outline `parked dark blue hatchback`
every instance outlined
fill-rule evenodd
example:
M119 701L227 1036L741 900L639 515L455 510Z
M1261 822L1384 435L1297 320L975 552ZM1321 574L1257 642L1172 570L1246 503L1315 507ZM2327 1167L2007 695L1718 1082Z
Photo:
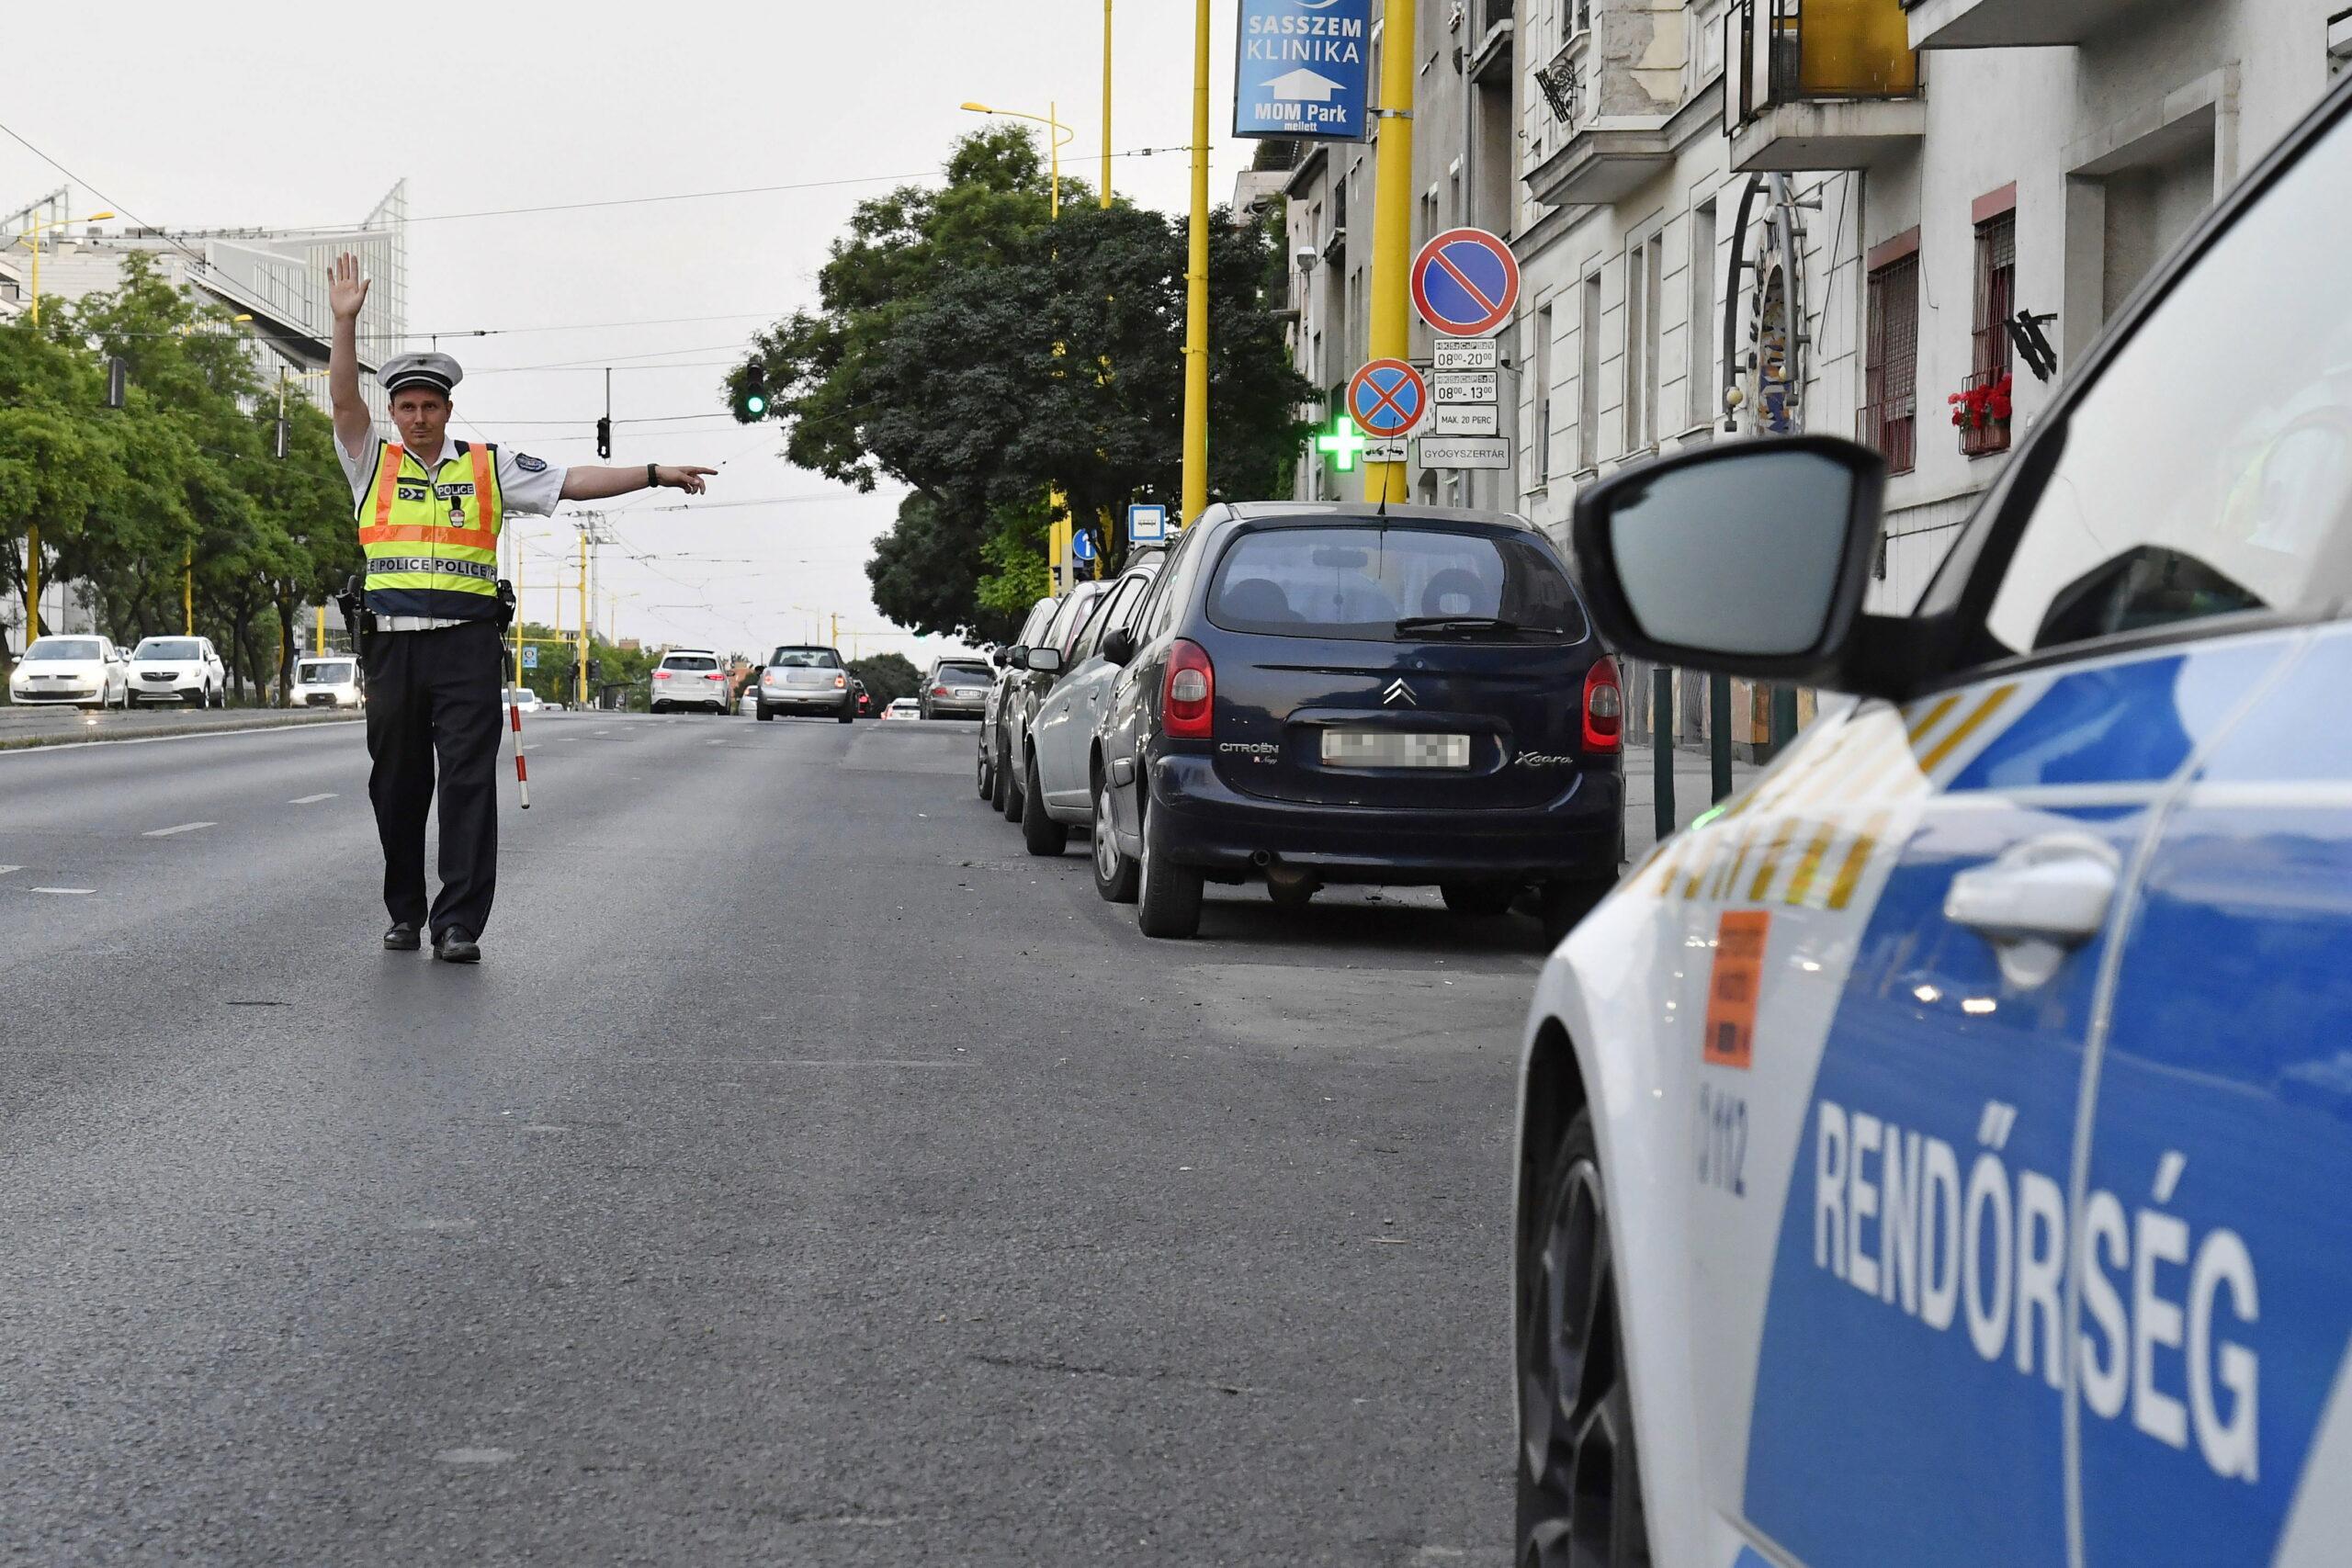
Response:
M1095 739L1095 876L1104 897L1136 901L1146 934L1187 937L1197 930L1204 882L1263 879L1277 902L1303 902L1324 884L1438 885L1457 912L1497 915L1533 887L1555 940L1614 880L1623 853L1622 690L1558 556L1537 530L1511 515L1419 506L1269 502L1210 508L1184 536L1131 626L1105 638L1103 652L1125 664Z

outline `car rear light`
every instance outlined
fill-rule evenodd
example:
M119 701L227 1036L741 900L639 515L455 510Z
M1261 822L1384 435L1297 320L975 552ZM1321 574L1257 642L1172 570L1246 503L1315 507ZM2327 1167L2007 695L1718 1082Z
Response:
M722 681L728 678L724 672L711 672L707 674L706 678L712 681Z
M934 686L932 691L933 695L948 695L948 690L944 686Z
M1162 705L1164 733L1172 738L1206 739L1212 735L1215 682L1214 667L1206 651L1190 639L1177 638L1171 645L1163 684Z
M836 689L845 689L847 683L844 676L838 674L833 677L832 683Z
M1583 750L1589 753L1608 753L1623 750L1623 698L1620 675L1612 657L1603 656L1592 664L1584 682L1582 699Z
M664 670L657 670L652 677L657 680L664 680L672 678L672 672Z

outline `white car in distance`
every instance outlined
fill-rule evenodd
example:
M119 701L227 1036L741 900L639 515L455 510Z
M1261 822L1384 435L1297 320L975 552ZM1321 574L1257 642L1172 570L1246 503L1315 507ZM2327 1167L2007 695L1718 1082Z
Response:
M916 697L902 697L894 700L887 705L880 717L886 721L908 720L922 721L922 716L921 702Z
M85 708L103 709L130 703L128 667L114 644L95 635L57 635L36 637L28 647L8 680L10 699L15 704L70 704Z
M361 708L366 703L356 658L329 656L299 660L295 682L290 694L290 705Z
M535 715L542 711L546 705L534 689L526 686L508 688L503 694L505 704L512 706L522 715Z
M674 649L666 654L651 674L650 710L658 714L676 708L705 708L724 716L731 705L731 677L713 649Z
M131 706L145 702L175 701L201 707L225 706L225 666L208 637L149 637L131 649L128 669L128 701Z

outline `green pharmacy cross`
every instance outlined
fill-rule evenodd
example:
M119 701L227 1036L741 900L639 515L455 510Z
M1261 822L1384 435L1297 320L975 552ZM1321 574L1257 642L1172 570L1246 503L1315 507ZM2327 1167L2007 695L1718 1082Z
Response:
M1352 419L1343 412L1334 416L1331 430L1316 436L1314 444L1327 457L1335 470L1342 473L1353 470L1367 445Z

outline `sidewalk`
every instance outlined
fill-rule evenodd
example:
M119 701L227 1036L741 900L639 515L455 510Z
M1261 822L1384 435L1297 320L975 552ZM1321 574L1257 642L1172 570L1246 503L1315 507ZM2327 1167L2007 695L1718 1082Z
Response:
M1656 751L1645 744L1636 743L1624 753L1624 774L1626 789L1626 852L1628 863L1639 861L1657 842L1654 814ZM1712 763L1707 754L1678 750L1674 754L1674 797L1677 827L1686 826L1713 806ZM1735 760L1731 767L1735 792L1743 787L1762 770L1760 766Z

